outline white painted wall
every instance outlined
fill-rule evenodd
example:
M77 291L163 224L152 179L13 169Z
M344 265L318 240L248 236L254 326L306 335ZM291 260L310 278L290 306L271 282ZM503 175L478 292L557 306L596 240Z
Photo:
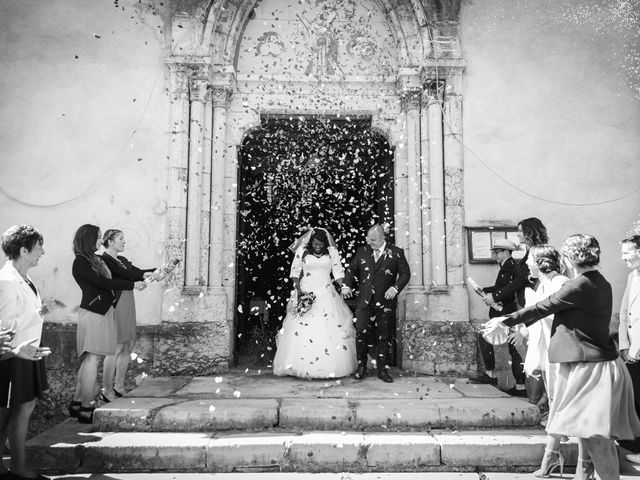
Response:
M465 76L464 105L465 173L466 225L474 226L486 221L507 221L515 225L522 217L537 216L547 225L551 243L559 246L567 235L579 232L594 234L602 246L601 268L614 289L614 312L618 312L627 272L619 257L619 241L630 231L640 212L640 192L625 199L596 206L570 206L553 203L597 203L617 198L638 188L640 184L640 101L631 86L640 80L627 76L629 47L624 44L625 27L619 19L599 11L596 2L484 0L463 3L461 25L463 56L468 65ZM469 265L468 272L483 285L493 284L498 267ZM471 319L486 318L486 308L477 296L471 295Z
M33 224L44 234L46 254L31 274L44 297L53 297L68 306L48 316L50 321L75 321L80 292L71 275L72 239L76 228L84 223L95 223L103 229L115 227L123 230L128 244L124 255L140 266L156 266L162 259L164 231L168 105L165 89L164 53L160 19L151 15L137 15L135 0L119 1L119 8L109 1L53 0L5 0L0 3L0 127L0 231L16 223ZM139 324L151 324L159 322L161 288L157 285L137 294Z

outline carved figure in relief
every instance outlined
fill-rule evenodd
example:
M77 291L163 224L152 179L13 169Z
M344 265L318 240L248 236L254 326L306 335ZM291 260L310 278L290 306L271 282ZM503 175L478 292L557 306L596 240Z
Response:
M256 56L266 56L279 57L284 52L285 48L284 42L281 39L280 35L277 32L269 31L264 33L258 38L256 48Z
M309 63L305 71L305 75L313 74L316 75L333 75L338 71L343 72L338 62L338 42L332 29L332 26L337 14L335 10L327 14L321 12L317 18L310 22L297 14L297 16L305 28L305 35L312 53Z

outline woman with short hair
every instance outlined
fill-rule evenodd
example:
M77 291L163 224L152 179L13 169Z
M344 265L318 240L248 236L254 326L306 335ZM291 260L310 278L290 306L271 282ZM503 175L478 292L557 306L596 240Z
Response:
M114 290L131 290L135 287L141 289L145 287L145 283L112 278L111 272L101 258L96 254L101 242L101 233L99 227L85 223L76 231L73 242L73 246L75 257L72 268L72 274L82 291L82 297L78 314L77 335L77 346L78 356L83 358L78 374L76 390L74 398L69 407L70 415L78 418L80 423L92 423L94 408L93 404L99 363L105 355L114 355L116 351L116 326L113 307L116 297Z
M551 404L546 430L551 435L578 436L579 453L575 479L593 479L595 471L602 480L620 479L615 439L631 439L640 433L640 421L635 413L631 378L609 334L609 327L612 311L612 287L599 271L600 249L598 241L591 235L577 234L567 238L561 248L562 258L571 278L559 291L531 306L503 317L496 317L485 324L485 332L490 333L500 326L529 325L553 314L549 351L549 362L558 364L554 386L554 398ZM546 449L542 464L559 462L559 452Z
M39 347L42 333L43 321L41 314L42 303L39 294L28 273L30 269L36 266L44 252L42 234L30 225L17 225L8 229L2 236L2 248L8 260L0 271L0 336L9 339L9 353L5 347L0 363L0 447L4 447L7 436L11 449L11 473L5 471L4 466L0 461L0 476L11 476L14 480L44 478L28 466L26 460L26 442L28 422L36 403L36 398L40 398L49 387L43 358L51 353L47 347Z

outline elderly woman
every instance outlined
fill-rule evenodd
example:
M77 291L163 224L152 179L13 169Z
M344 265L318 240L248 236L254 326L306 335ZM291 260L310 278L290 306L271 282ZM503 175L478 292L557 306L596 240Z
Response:
M550 435L559 436L578 436L579 456L575 479L594 479L594 470L602 480L620 479L615 439L631 439L640 432L640 422L635 414L631 378L608 332L612 309L612 288L598 270L600 248L596 239L590 235L578 234L566 238L561 250L563 261L571 278L559 291L533 305L507 316L493 318L484 325L488 333L501 326L530 325L550 315L554 315L548 354L549 362L558 364L547 430ZM559 452L546 449L543 463L559 463Z
M39 347L42 331L43 320L40 314L42 303L37 290L28 274L28 270L37 265L40 257L44 254L42 235L32 226L19 225L9 228L2 236L2 248L8 260L0 272L0 335L5 343L0 360L0 446L4 446L7 435L11 448L11 471L9 475L0 461L0 476L5 475L17 480L25 478L44 478L27 466L25 448L28 423L36 401L49 388L43 358L51 352L45 347Z

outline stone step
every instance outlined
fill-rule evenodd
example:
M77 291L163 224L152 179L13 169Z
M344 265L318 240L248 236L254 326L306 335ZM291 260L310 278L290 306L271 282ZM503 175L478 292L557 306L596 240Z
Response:
M52 477L56 480L105 480L108 475L108 480L246 480L488 480L532 480L531 473L498 472L490 471L490 477L486 476L489 472L428 472L375 472L363 473L341 472L337 473L271 472L248 471L241 473L236 472L230 473L116 473L107 472L103 473L66 475L62 477ZM620 480L633 480L638 478L638 471L633 469L625 473L621 472ZM558 478L559 474L554 476Z
M35 460L33 467L49 473L138 472L236 472L245 471L334 472L390 471L395 472L430 471L532 471L540 463L547 437L544 431L527 429L497 430L432 430L428 432L386 432L322 431L298 433L282 432L239 433L235 432L210 433L198 432L181 433L161 432L94 432L89 425L82 425L70 420L28 441L28 456ZM561 447L567 465L575 465L577 445L572 440Z
M141 431L207 432L225 430L248 430L262 428L341 430L382 430L393 429L408 430L438 428L495 428L536 426L540 421L540 413L538 408L522 399L505 396L495 398L452 398L445 401L435 399L379 398L367 398L355 400L331 398L202 398L195 400L180 398L127 397L116 400L96 409L94 416L95 429L102 431Z

